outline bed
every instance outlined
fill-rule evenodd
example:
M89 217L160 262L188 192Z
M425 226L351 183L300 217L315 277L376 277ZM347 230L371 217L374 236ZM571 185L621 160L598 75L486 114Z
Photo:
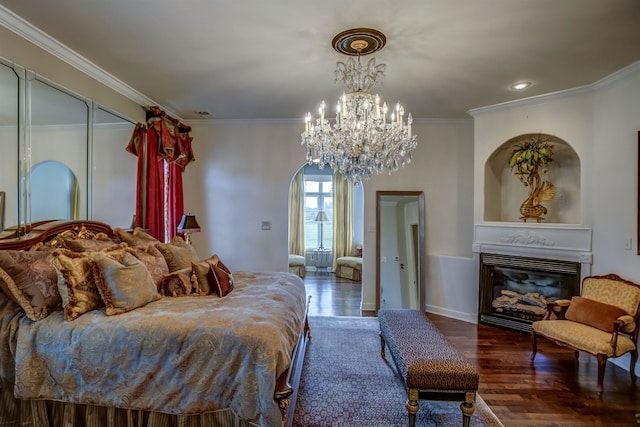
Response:
M289 254L288 258L289 272L297 275L302 278L304 278L306 274L305 257L300 255L293 254Z
M135 235L92 221L46 221L33 225L21 239L12 238L16 229L5 231L0 238L0 383L0 425L34 426L38 425L145 426L170 425L209 426L287 426L292 424L299 379L309 334L306 298L302 279L288 272L234 272L217 278L216 269L228 269L216 255L203 260L196 259L194 250L179 240L166 244L151 244L171 252L172 259L165 258L169 272L157 267L147 254L156 252L153 248L124 241ZM62 304L57 307L51 286L24 287L30 298L21 299L9 282L29 281L6 264L8 258L20 260L22 269L37 282L53 269ZM91 301L83 280L93 277L103 304L78 314L78 301ZM181 263L191 262L190 268L177 269ZM63 261L73 263L73 275L69 270ZM71 242L85 250L73 252ZM79 265L91 266L85 272ZM138 237L149 238L139 231Z

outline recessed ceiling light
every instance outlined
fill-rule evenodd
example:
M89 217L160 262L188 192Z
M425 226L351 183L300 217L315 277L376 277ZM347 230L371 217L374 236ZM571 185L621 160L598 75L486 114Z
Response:
M514 90L523 90L531 86L532 83L528 81L520 81L510 85L510 88Z

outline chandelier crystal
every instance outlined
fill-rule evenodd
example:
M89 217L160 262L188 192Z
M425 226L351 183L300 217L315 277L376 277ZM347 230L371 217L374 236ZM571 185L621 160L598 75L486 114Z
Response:
M334 49L351 56L346 62L338 62L335 72L335 81L343 83L349 89L340 96L335 107L335 118L333 125L325 116L327 107L324 101L320 104L317 117L313 118L310 112L305 115L305 129L302 135L302 144L306 144L306 158L309 163L317 163L320 168L328 165L353 182L360 182L384 171L393 172L411 162L411 152L417 145L417 136L412 133L412 113L405 115L404 109L399 103L391 108L376 95L368 93L376 82L382 82L386 64L377 64L372 57L364 68L361 62L361 56L379 50L386 41L383 34L375 30L365 29L346 30L334 38Z

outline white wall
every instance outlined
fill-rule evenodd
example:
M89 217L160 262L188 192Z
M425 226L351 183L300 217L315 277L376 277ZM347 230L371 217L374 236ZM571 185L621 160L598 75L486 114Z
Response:
M640 62L589 87L474 111L475 125L475 185L474 222L483 223L483 178L485 162L494 149L512 136L530 132L542 132L556 135L571 144L581 160L581 219L575 223L593 228L592 250L593 254L592 274L601 274L614 272L640 283L640 260L636 253L637 222L638 142L637 132L640 128ZM627 237L633 238L632 250L625 249L624 242Z
M185 210L196 214L203 231L193 236L194 246L202 257L216 252L231 269L287 271L287 232L289 183L294 173L305 162L305 149L300 143L303 121L215 121L191 123L196 161L189 165L184 173ZM414 120L414 130L418 135L418 146L413 153L413 163L392 175L382 174L364 183L363 310L375 310L376 293L375 262L376 190L425 191L426 252L431 257L452 256L470 260L473 231L472 209L473 205L473 128L471 120ZM473 301L477 301L475 280L450 280L450 272L446 271L433 275L428 271L428 287L435 295L429 298L433 306L446 308L437 297L445 288ZM272 221L271 231L261 231L261 221Z
M251 270L288 271L288 196L291 177L305 161L305 150L300 144L300 127L298 123L267 121L226 121L211 123L192 124L193 148L196 160L188 166L183 176L185 208L197 216L202 232L193 236L193 243L199 255L203 257L216 252L230 269ZM261 230L262 221L271 222L271 230Z

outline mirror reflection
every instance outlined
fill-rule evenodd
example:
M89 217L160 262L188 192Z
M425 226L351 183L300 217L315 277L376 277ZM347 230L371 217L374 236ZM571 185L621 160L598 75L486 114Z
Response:
M10 66L0 63L0 150L2 154L0 158L0 192L4 192L0 206L4 206L4 216L0 220L0 232L6 226L17 224L18 206L18 146L18 77Z
M377 269L378 309L419 309L424 310L425 279L424 260L424 204L422 192L395 192L377 192Z
M48 161L55 161L67 167L76 180L78 189L74 209L69 211L68 215L59 219L71 219L74 214L76 219L88 219L88 106L86 102L70 95L42 81L34 80L31 84L31 126L30 130L31 152L31 164L35 165ZM36 209L36 205L42 203L53 203L52 197L41 187L44 183L32 175L31 180L31 221L35 221L43 215L50 217L54 214L50 209L48 214ZM67 175L60 177L60 182L68 179ZM34 166L31 170L32 174L37 170ZM44 197L46 201L41 201L39 197ZM71 193L71 189L67 188L67 192Z
M126 228L130 226L136 207L136 182L137 158L126 151L125 147L135 128L135 124L99 107L95 114L92 151L93 165L93 176L91 192L92 204L92 218L112 225ZM118 206L118 210L113 208L114 204Z
M79 219L80 211L79 201L80 195L78 180L72 171L64 163L49 160L41 162L33 166L31 173L31 184L32 188L31 195L31 214L33 222L50 219Z

